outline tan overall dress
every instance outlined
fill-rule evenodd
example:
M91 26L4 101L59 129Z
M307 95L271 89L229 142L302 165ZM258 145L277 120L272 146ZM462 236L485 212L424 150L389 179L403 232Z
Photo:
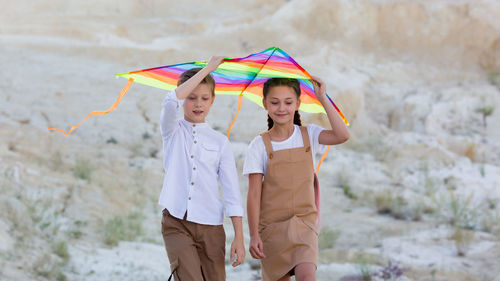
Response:
M269 134L268 132L261 134L265 145L268 158L267 166L262 189L259 226L259 231L263 244L265 258L261 260L263 281L274 281L288 274L292 274L295 267L302 263L312 263L317 265L318 248L317 211L315 203L313 182L314 178L313 160L308 133L306 127L300 127L303 140L304 147L273 151Z

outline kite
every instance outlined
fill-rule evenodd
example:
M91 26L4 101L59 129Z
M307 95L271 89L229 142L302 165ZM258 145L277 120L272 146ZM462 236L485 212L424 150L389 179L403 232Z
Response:
M256 103L262 107L262 90L264 82L272 77L283 78L294 78L299 81L301 88L301 104L299 110L310 113L326 113L323 107L315 95L311 75L284 51L276 47L272 47L260 52L241 58L226 58L211 75L215 81L215 94L238 95L238 108L227 134L229 135L242 104L242 98L244 97ZM49 128L49 130L57 130L67 135L88 119L92 115L103 115L115 110L123 97L134 82L166 90L174 90L177 86L177 80L184 71L198 67L204 67L208 61L191 62L152 68L118 74L115 76L129 79L115 103L106 111L95 111L88 114L81 123L71 127L68 132L55 128ZM328 95L326 95L346 125L350 125L345 117ZM328 152L328 149L318 164L318 168Z

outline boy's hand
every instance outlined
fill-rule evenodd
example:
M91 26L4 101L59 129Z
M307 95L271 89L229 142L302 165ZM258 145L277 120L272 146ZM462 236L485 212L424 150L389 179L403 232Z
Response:
M255 236L251 236L250 245L250 246L249 250L253 258L258 259L262 259L266 257L264 254L263 249L263 243L260 237L260 235L256 234Z
M245 258L245 251L243 239L242 237L236 237L233 241L231 245L230 256L230 260L233 261L232 266L235 267L243 263L243 262ZM234 259L237 258L236 260Z
M312 76L312 82L314 89L315 93L318 98L326 96L326 86L322 79L316 76Z
M226 57L220 56L212 56L207 63L208 64L204 67L209 70L211 71L209 72L215 71L220 64L222 63L225 58Z

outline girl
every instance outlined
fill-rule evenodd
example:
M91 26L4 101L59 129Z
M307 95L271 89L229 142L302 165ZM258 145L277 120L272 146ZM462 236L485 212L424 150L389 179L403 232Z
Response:
M249 177L249 185L247 201L248 220L251 239L249 251L254 258L261 259L262 273L262 280L290 280L290 275L295 275L297 280L315 280L318 251L318 230L316 224L318 215L315 203L313 186L314 170L313 155L327 145L344 143L349 137L348 130L328 99L324 82L319 78L313 77L315 94L325 109L332 129L326 130L313 124L302 128L298 110L300 103L300 84L296 79L280 78L271 78L264 84L263 95L263 104L268 113L268 131L255 138L251 143L247 152L243 173Z

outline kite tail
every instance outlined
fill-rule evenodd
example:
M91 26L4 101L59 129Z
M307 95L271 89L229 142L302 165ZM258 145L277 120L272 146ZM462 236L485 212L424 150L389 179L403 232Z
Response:
M319 181L317 175L319 171L319 169L323 161L327 156L330 148L330 146L327 146L327 150L326 151L322 156L318 164L314 174L314 188L315 202L315 206L316 204L318 214L317 223L318 228L321 228L320 203L320 194Z
M229 136L235 121L241 108L242 104L242 102L243 94L241 93L238 97L238 108L236 113L229 128L227 134L228 139L229 137Z
M323 161L327 156L330 148L330 146L327 146L327 150L326 151L322 156L317 166L315 173L317 174L319 171L319 169Z
M67 133L62 130L57 128L48 128L48 130L55 130L60 132L66 135L68 135L82 124L92 115L103 115L115 110L120 103L122 99L127 92L131 86L134 80L133 78L129 78L128 82L124 88L122 90L118 98L115 102L108 110L104 111L95 111L91 112L84 118L82 122L76 125L70 127L70 129Z

